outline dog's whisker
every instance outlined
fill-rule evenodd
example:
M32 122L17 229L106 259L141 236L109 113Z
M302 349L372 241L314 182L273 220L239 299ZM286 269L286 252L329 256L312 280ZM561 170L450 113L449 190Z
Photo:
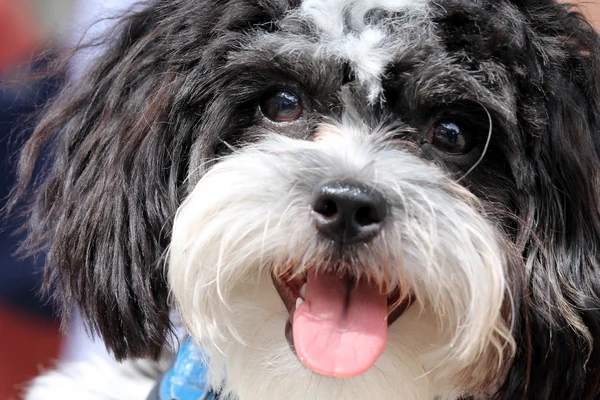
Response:
M473 172L477 167L482 162L486 155L491 141L493 130L493 121L490 113L488 109L483 104L479 103L484 110L488 118L489 126L487 138L481 155L479 158L471 168L457 180L459 182L465 178Z

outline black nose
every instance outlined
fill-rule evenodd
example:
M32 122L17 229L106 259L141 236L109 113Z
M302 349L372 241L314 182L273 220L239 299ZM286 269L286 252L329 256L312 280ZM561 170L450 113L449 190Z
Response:
M312 207L316 228L325 236L341 244L347 244L370 241L380 231L387 213L387 205L382 194L374 189L352 183L336 182L322 185L316 191L313 197Z

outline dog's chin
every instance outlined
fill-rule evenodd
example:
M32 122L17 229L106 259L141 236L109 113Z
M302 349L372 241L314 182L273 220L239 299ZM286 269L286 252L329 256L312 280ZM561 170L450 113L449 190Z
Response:
M304 270L300 273L271 274L274 285L289 314L285 329L285 335L292 351L307 368L321 375L343 378L349 378L362 374L371 368L382 353L387 343L387 330L407 309L413 302L414 298L406 287L391 286L372 277L354 275L345 268L338 266L319 265Z

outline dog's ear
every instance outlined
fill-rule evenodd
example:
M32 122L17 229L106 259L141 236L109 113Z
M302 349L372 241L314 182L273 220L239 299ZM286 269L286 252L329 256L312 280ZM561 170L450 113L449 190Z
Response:
M598 153L600 138L600 57L598 35L579 16L558 5L546 6L523 13L530 20L525 34L527 45L519 62L525 71L519 83L519 117L524 151L513 167L517 188L515 194L516 212L520 227L516 240L523 252L523 271L525 284L521 300L521 311L516 329L517 355L498 398L573 399L596 399L600 390L600 165Z
M67 320L74 306L78 307L90 330L101 335L107 346L118 359L129 357L160 357L171 327L164 257L169 245L173 220L177 209L193 182L188 179L192 170L196 172L214 153L220 142L220 127L232 125L224 116L211 124L205 116L219 92L216 75L227 59L226 51L239 45L242 35L251 25L262 26L286 11L286 4L254 0L214 1L161 0L150 2L147 8L130 13L104 42L106 50L80 80L65 88L45 111L37 128L23 150L19 167L19 180L14 199L30 199L29 238L24 247L29 251L43 249L47 252L46 287L53 288L63 311L63 321ZM46 159L43 176L32 178L33 171Z
M193 139L176 133L180 125L198 123L193 120L174 120L170 115L180 83L169 65L168 57L177 57L161 46L156 12L151 9L135 13L125 20L118 37L79 82L69 87L47 108L37 128L23 150L19 168L20 183L15 197L31 201L27 250L47 250L46 286L53 289L57 300L61 303L64 321L68 320L74 306L79 309L90 330L101 335L116 357L160 357L170 326L167 285L161 260L169 242L171 223L181 196L180 183L186 175L186 155ZM34 168L38 168L44 158L51 158L44 163L42 176L32 180Z

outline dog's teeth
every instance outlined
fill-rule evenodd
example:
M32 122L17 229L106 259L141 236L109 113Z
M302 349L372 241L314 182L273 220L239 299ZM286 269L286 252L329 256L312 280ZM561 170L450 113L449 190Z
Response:
M305 301L301 298L297 298L296 303L296 309Z
M300 295L303 299L306 298L306 283L304 283L301 288L300 291Z

